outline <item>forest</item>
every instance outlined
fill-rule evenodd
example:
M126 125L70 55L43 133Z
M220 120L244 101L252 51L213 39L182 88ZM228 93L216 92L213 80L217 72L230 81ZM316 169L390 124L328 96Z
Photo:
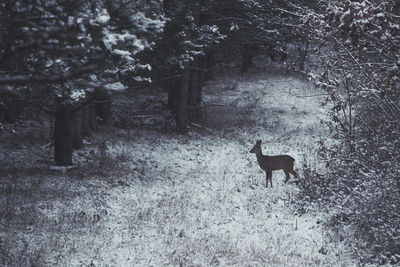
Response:
M396 0L185 0L2 0L0 4L0 266L368 266L400 264L400 2Z

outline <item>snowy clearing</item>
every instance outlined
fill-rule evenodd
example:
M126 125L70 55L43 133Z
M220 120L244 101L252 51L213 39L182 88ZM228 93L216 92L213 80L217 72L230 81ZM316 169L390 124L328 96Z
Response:
M257 139L263 139L263 153L268 155L289 154L296 159L295 168L302 177L301 165L306 161L318 164L316 152L317 142L324 134L324 127L320 122L325 112L319 107L321 96L305 81L291 76L253 75L221 78L209 83L205 91L205 101L208 106L207 131L196 130L185 136L145 129L125 130L112 130L112 137L97 160L101 159L100 163L77 161L90 156L90 144L82 151L76 151L75 158L78 167L62 173L50 170L36 174L29 171L18 179L11 175L8 177L15 193L10 195L8 204L13 215L8 219L9 229L1 232L0 238L8 243L10 255L20 251L20 262L36 262L40 265L59 266L91 265L96 266L253 266L356 265L344 244L328 238L322 225L327 215L311 209L305 214L297 213L292 204L299 189L292 178L285 186L283 171L273 172L273 188L265 189L265 174L258 166L255 155L248 153ZM24 187L34 188L30 199L23 195ZM226 90L226 84L231 84L233 79L237 82L237 90ZM107 131L96 136L99 140L110 135ZM29 217L23 214L30 210Z

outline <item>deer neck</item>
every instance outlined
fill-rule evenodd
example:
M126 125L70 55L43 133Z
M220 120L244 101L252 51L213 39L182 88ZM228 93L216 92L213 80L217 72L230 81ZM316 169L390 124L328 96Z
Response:
M261 162L262 164L265 160L265 157L262 153L262 152L261 148L259 151L257 151L256 155L258 163L261 165Z

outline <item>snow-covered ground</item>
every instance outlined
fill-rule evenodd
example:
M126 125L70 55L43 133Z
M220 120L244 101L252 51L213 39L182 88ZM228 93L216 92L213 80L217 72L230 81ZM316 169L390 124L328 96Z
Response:
M254 75L219 78L207 85L204 91L208 117L204 130L195 129L189 135L185 136L145 129L126 130L116 130L104 149L103 165L94 165L93 169L70 170L71 174L57 177L61 174L30 178L32 185L39 187L38 192L50 192L48 199L39 198L34 208L38 212L32 226L26 225L9 233L1 233L2 240L27 240L27 250L35 250L42 264L57 266L71 265L116 266L307 266L311 265L346 266L355 264L344 244L328 237L323 226L327 214L311 209L306 213L297 213L293 204L299 189L292 179L285 185L283 171L273 172L273 188L265 189L265 174L260 170L254 154L249 153L256 140L261 138L264 155L289 154L296 159L295 168L302 177L302 163L317 163L317 143L326 133L320 120L324 118L324 112L319 105L322 96L308 83L299 78L279 75ZM68 197L57 197L57 190L66 190ZM236 90L226 90L229 86L233 81L237 82Z

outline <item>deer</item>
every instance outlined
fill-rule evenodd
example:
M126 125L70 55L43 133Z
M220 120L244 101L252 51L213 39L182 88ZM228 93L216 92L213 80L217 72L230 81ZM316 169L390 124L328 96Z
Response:
M261 147L262 140L257 140L255 145L249 152L256 154L257 160L259 164L260 168L266 172L266 188L268 188L268 182L269 180L272 189L272 171L279 170L283 170L286 176L284 183L286 184L290 177L289 173L293 174L295 178L298 178L298 174L293 170L295 159L288 155L283 155L271 156L263 155Z

